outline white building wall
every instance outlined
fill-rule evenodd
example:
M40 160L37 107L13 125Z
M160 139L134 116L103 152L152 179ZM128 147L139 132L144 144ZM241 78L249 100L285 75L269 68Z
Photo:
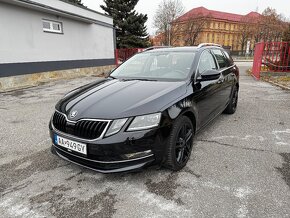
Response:
M62 16L50 14L43 12L15 5L8 4L0 1L0 65L6 63L16 63L37 62L56 61L77 60L100 59L114 59L114 31L112 27L104 26L98 24L79 21ZM43 31L42 23L42 19L46 19L55 21L62 22L63 26L63 34L48 33ZM90 17L97 18L102 22L112 25L112 19L93 12L87 11ZM86 10L62 2L59 2L63 8L63 4L67 5L70 10L75 10L76 14L80 9L85 16ZM47 3L59 0L46 0Z

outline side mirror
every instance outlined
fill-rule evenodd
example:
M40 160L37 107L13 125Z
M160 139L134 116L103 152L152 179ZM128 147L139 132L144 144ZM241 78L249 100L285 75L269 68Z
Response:
M221 73L215 70L206 70L208 71L204 71L200 76L198 76L196 80L197 82L206 81L216 80L219 79L219 78L221 74Z

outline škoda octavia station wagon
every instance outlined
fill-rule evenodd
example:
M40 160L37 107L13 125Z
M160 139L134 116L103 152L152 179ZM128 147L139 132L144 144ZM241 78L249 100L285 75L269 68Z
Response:
M194 135L217 116L221 113L233 114L237 107L239 84L239 70L228 53L218 45L212 44L202 44L196 47L182 47L149 49L135 55L114 70L108 77L76 89L65 95L57 104L49 125L52 142L52 152L65 160L105 173L128 171L140 169L150 165L160 165L175 171L182 169L189 160L193 146Z

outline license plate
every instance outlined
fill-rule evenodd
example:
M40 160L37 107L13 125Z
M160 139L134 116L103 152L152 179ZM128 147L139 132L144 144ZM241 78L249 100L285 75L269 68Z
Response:
M56 144L63 147L68 149L70 151L74 151L83 154L87 155L87 145L83 143L78 142L68 139L61 137L57 135L56 134L54 138L55 144Z

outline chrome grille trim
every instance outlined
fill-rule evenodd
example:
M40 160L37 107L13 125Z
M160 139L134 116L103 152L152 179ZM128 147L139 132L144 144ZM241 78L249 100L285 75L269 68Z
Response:
M58 134L69 137L70 138L78 140L85 142L91 142L99 140L103 138L112 120L98 119L88 119L86 118L80 119L76 121L72 121L68 119L67 115L63 113L58 111L59 110L55 110L55 113L58 113L64 116L66 121L66 122L71 123L77 124L79 122L84 121L91 121L104 122L100 124L102 125L106 125L104 128L104 129L101 134L98 138L90 139L85 138L76 136L65 132L57 129L54 125L53 121L54 115L54 113L51 120L51 124L54 131ZM76 128L77 125L74 127ZM81 125L82 126L86 124ZM81 127L80 129L82 129Z

